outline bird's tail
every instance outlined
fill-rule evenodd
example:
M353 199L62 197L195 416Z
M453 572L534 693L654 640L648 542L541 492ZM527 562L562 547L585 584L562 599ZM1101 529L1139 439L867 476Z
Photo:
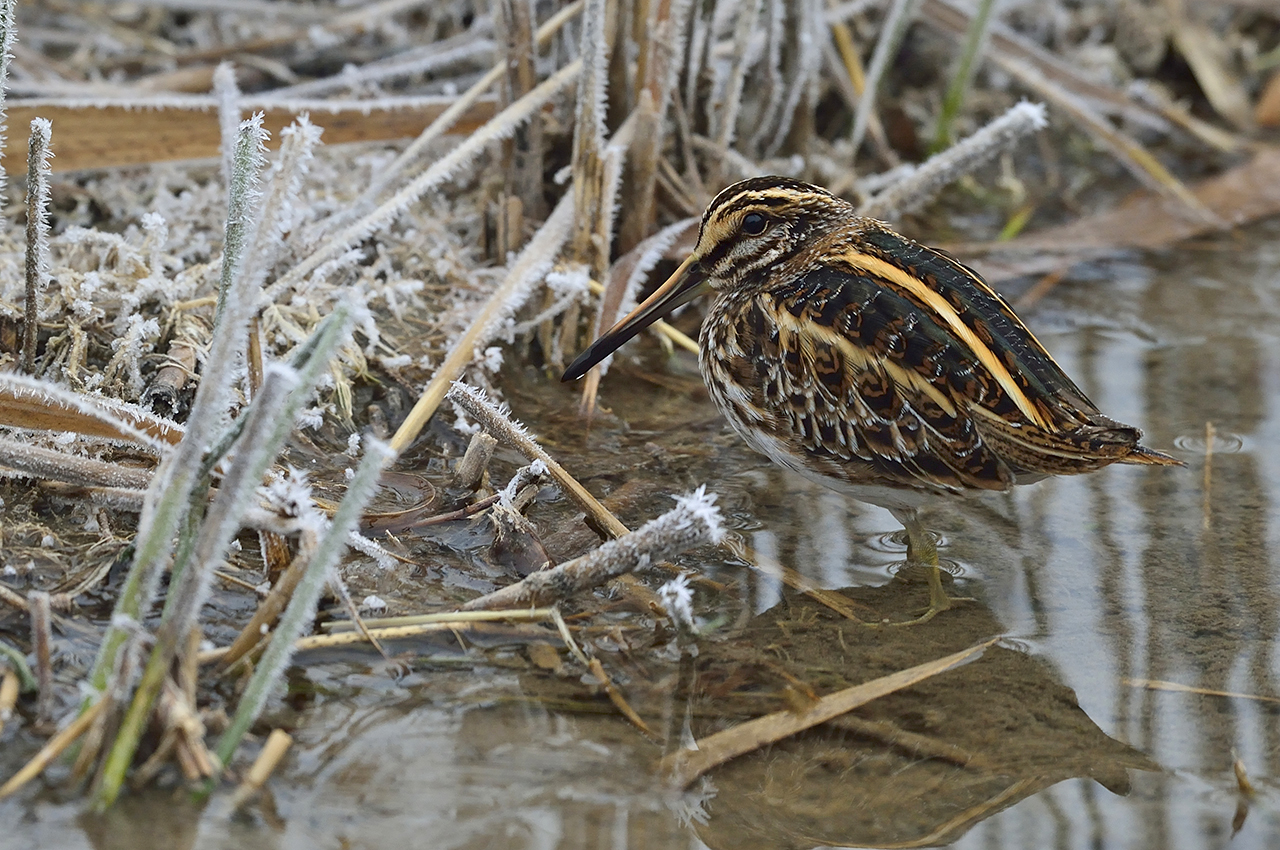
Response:
M1138 444L1134 446L1128 454L1117 461L1120 463L1142 465L1173 466L1186 466L1185 462L1169 455Z

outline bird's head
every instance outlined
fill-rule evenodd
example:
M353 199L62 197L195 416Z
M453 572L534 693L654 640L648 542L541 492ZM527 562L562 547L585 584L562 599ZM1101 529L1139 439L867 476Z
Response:
M756 177L733 184L719 193L703 214L697 243L692 253L650 297L598 338L568 368L561 380L570 381L581 377L594 366L649 325L703 294L763 286L778 267L805 251L808 245L850 215L849 204L818 187L785 177Z

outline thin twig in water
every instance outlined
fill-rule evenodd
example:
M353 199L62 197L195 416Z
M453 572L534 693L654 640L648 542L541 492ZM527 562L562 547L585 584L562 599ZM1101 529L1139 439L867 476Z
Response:
M366 626L371 629L381 629L443 623L462 623L506 620L516 622L539 622L552 618L555 608L526 608L515 610L492 610L463 612L457 611L371 619L364 620ZM321 624L322 631L333 633L354 632L354 624L348 621L332 620Z
M1120 683L1127 686L1172 692L1240 699L1280 704L1280 697L1219 690L1186 685L1174 682L1162 680L1122 678Z
M558 608L552 607L548 611L563 641L570 652L594 677L612 703L625 718L651 739L656 739L657 736L625 699L604 669L600 661L595 658L589 658L579 646Z

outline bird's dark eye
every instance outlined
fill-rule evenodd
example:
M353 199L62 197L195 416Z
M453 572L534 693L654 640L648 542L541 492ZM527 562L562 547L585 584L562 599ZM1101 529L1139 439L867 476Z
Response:
M763 234L767 228L769 223L767 217L761 213L753 212L744 216L741 223L741 230L745 235L756 236Z

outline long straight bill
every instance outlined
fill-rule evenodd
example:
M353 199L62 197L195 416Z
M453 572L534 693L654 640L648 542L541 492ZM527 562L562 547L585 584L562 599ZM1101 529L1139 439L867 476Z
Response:
M583 377L590 369L640 332L675 309L699 296L709 289L706 277L697 269L691 269L695 264L692 254L675 271L652 295L602 335L569 365L562 377L562 381L571 381Z

